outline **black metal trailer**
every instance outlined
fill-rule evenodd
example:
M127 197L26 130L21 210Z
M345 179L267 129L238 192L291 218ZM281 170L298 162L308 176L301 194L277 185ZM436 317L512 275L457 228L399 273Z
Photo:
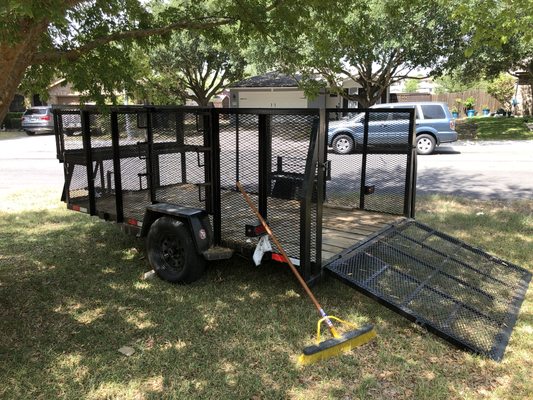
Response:
M208 260L230 257L233 251L251 255L261 234L257 222L236 188L236 182L240 181L271 226L305 280L312 284L328 273L455 344L496 359L501 359L532 274L519 267L498 259L455 239L415 222L416 154L414 131L414 109L379 110L341 109L225 109L184 107L126 106L109 108L55 108L55 121L58 159L64 163L65 183L62 198L69 208L121 224L125 229L147 238L148 259L160 277L170 281L191 282L200 277ZM351 154L340 155L327 150L327 125L333 119L348 118L364 113L362 137ZM283 261L275 247L269 256L272 260ZM77 121L81 122L79 132L72 131Z

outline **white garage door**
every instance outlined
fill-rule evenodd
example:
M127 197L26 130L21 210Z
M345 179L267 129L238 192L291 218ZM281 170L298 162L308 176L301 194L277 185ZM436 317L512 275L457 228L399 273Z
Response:
M239 92L239 107L242 108L307 108L307 100L302 91L285 91L263 92L246 92Z

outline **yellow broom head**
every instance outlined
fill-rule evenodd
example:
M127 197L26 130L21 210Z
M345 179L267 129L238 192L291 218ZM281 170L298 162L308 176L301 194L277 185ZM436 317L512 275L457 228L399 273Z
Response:
M346 332L338 337L325 340L315 345L305 347L298 360L299 365L307 365L336 356L366 343L376 336L376 334L373 325L367 325L360 328Z

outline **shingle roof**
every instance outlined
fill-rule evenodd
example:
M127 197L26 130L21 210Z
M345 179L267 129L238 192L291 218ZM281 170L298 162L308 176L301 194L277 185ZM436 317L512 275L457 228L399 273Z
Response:
M230 85L231 88L248 87L297 87L301 77L299 74L294 77L277 72L270 72L263 75L256 76L234 83Z

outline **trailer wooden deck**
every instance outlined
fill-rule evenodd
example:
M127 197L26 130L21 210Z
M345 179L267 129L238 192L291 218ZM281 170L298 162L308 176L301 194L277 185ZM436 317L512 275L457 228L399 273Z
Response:
M389 214L329 206L325 204L323 208L322 245L322 260L327 260L382 229L387 225L395 222L404 217ZM268 200L268 222L290 256L299 258L300 240L299 230L300 218L300 202L296 200L290 200L271 197ZM242 244L245 239L245 222L255 222L255 217L238 191L234 190L221 190L221 201L222 237L224 242L231 246L238 243ZM183 184L160 187L156 191L158 201L198 208L205 209L205 203L200 200L198 186L191 184ZM145 207L150 204L148 190L123 191L124 216L125 220L132 218L141 221L144 215ZM112 216L115 214L115 195L109 192L102 192L96 199L97 212L106 213ZM83 198L72 200L73 204L88 208L88 198ZM254 248L257 240L253 239L248 242L250 248ZM310 217L316 219L316 213L312 208ZM251 193L250 197L257 203L257 196Z

